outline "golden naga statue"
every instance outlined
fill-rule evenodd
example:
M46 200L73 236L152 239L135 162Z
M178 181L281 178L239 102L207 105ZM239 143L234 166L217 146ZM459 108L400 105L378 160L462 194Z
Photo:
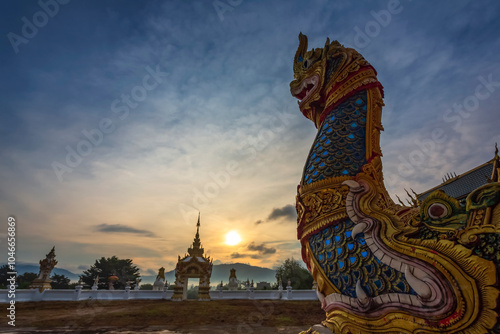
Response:
M290 85L292 95L299 99L299 107L304 116L313 121L318 132L306 161L296 200L298 219L297 233L302 246L302 256L317 283L318 294L327 319L303 333L499 333L500 203L499 161L497 153L491 182L471 192L464 204L440 190L434 191L422 201L415 199L413 205L409 207L394 203L384 187L379 142L383 101L383 88L377 79L375 69L356 51L328 38L323 49L307 50L307 37L299 34L300 43L294 59L294 79Z

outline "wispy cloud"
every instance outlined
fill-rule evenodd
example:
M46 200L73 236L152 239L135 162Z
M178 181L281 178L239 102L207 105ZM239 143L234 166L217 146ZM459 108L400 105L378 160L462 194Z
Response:
M251 253L243 253L235 252L231 254L231 259L244 258L261 259L266 258L273 254L277 253L277 249L272 247L267 247L264 243L260 244L256 244L255 242L251 242L246 248L246 251L253 252Z
M259 245L254 242L253 242L247 246L247 249L250 251L255 251L262 255L271 254L277 253L275 248L267 247L266 248L265 244L261 244Z
M288 204L290 205L285 205L284 207L278 208L274 208L269 215L267 219L272 221L273 220L277 220L283 218L287 220L295 220L297 216L296 214L296 210L294 205Z
M149 237L155 237L155 234L150 231L146 230L137 229L132 227L120 224L100 224L95 227L97 232L112 233L123 233L138 234L143 235Z

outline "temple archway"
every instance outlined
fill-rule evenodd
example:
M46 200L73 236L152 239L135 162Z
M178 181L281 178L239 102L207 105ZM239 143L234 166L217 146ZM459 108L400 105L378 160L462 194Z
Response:
M210 291L210 280L213 264L211 258L203 256L204 250L201 246L201 241L199 236L200 218L199 215L197 225L197 230L192 247L188 248L188 253L182 259L179 255L175 271L175 279L176 277L174 292L172 299L178 301L187 299L188 282L190 278L199 279L198 294L198 300L210 300L209 289Z

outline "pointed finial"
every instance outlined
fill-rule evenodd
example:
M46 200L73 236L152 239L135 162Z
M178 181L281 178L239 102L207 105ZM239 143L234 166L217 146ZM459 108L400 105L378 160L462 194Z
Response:
M495 143L495 159L499 159L499 155L498 154L499 152L498 145L499 144Z
M200 227L200 211L198 217L197 227Z

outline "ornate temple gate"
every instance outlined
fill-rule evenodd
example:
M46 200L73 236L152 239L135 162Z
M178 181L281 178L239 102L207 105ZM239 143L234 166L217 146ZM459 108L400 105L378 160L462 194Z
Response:
M213 264L211 258L203 256L205 250L201 247L201 243L199 235L200 217L198 217L197 230L192 247L188 248L188 253L182 259L179 255L175 273L176 280L172 300L178 301L187 299L188 282L189 278L199 278L198 300L210 300L209 289L210 291L210 280Z

